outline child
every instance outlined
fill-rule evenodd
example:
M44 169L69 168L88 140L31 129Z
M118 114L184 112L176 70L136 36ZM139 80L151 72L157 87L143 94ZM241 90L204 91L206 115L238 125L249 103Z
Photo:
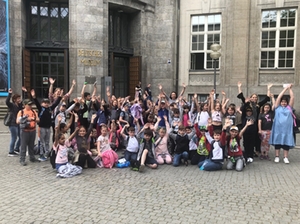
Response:
M194 141L195 145L195 150L191 150L191 147L190 148L191 151L190 152L191 163L192 165L196 165L200 162L205 160L207 157L209 153L210 149L210 144L205 136L206 128L206 126L200 126L199 128L197 122L194 126L196 133L196 134L191 141ZM191 146L191 142L190 145Z
M126 124L122 130L121 132L121 136L123 137L125 143L127 143L126 146L125 157L126 161L136 161L137 159L137 154L139 150L139 142L135 135L135 128L130 126L129 124ZM124 133L126 128L128 128L128 135L127 135Z
M158 134L159 137L156 139L155 144L155 157L159 165L166 163L167 164L171 164L172 162L172 158L168 151L168 145L167 145L169 134L170 126L167 120L167 118L168 117L164 116L166 127L166 129L162 127L159 129ZM158 119L155 125L155 130L157 130L158 125L161 119L159 116Z
M97 144L98 156L94 159L97 163L98 167L102 167L109 168L111 169L118 160L118 155L111 149L109 140L108 129L106 125L102 125L101 128L101 134L98 138L97 140Z
M222 170L224 157L223 150L224 145L225 147L226 130L226 127L224 127L225 130L221 130L217 129L213 131L213 139L211 136L208 131L207 133L206 131L205 135L207 139L210 144L211 149L209 153L209 158L203 161L198 164L200 170L211 171ZM212 129L212 126L210 122L208 125L208 129Z
M118 124L114 121L113 120L110 124L109 136L109 140L111 149L114 149L112 150L117 151L119 148L120 143L119 141L120 137L120 133L122 129L122 127L118 122Z
M92 154L92 156L96 156L98 155L97 146L97 131L94 127L92 130L92 134L91 132L89 140L90 146L90 150Z
M258 133L260 134L261 142L261 154L260 159L263 159L270 160L269 155L269 147L270 149L269 141L273 123L274 115L273 111L272 110L271 104L267 103L266 104L262 106L261 111L263 111L259 114L258 127ZM274 96L271 96L272 100L274 100ZM272 104L275 105L275 103Z
M157 161L155 159L155 145L153 141L153 133L149 128L145 129L145 125L142 130L141 130L138 135L139 137L141 133L144 132L144 137L141 142L140 145L137 160L140 161L140 165L139 170L141 172L143 172L145 168L145 165L153 169L156 169L158 165Z
M213 130L219 129L217 130L222 130L222 122L223 114L221 109L222 109L220 102L216 102L215 104L214 99L215 92L213 89L210 94L211 104L211 114Z
M236 126L231 126L230 129L230 135L227 136L226 140L226 144L228 151L228 157L229 159L227 165L227 170L232 170L235 166L236 171L242 171L245 164L245 161L243 156L243 152L240 145L240 140L248 126L253 125L254 122L251 120L249 120L241 131L238 134L238 127ZM227 123L224 124L226 128L230 126L231 124L230 120L228 119Z
M177 134L172 133L172 129L171 128L169 136L174 140L176 145L174 150L174 154L173 165L174 166L176 167L180 165L181 159L183 159L186 166L188 165L189 151L189 143L193 136L194 136L195 132L194 131L190 132L192 133L186 134L186 128L182 125L180 125Z
M67 141L66 144L68 147L72 146L75 152L74 157L74 161L75 165L79 165L83 168L94 168L97 166L96 165L95 161L94 161L91 156L93 154L89 151L90 147L89 142L88 144L88 139L93 128L94 119L96 118L96 115L94 114L91 119L91 123L87 132L84 126L77 127ZM75 123L77 126L77 122L78 116L76 116Z
M82 168L79 166L75 166L68 163L68 149L66 145L65 144L65 135L62 133L57 133L56 131L56 139L53 145L53 150L54 150L56 154L55 161L55 167L57 171L58 172L57 177L72 177L81 173L82 172Z

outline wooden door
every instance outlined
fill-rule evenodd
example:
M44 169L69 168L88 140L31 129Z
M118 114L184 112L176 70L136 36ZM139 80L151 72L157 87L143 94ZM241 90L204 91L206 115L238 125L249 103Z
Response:
M30 52L29 50L24 48L23 51L23 86L28 90L26 91L30 91L31 87L31 73L30 66L31 68L30 57Z
M133 56L135 57L130 57L129 64L129 94L131 97L131 99L134 99L135 97L135 88L141 80L141 56Z

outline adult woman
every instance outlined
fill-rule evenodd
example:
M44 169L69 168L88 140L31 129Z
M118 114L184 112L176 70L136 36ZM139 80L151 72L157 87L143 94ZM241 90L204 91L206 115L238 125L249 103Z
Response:
M258 124L258 118L260 111L261 106L262 106L269 101L270 101L270 88L272 87L272 83L267 86L267 97L262 100L263 101L258 102L258 95L256 94L252 94L249 99L250 105L253 111L253 115L255 119L256 125L257 128ZM258 155L256 154L261 152L261 141L258 134L258 130L257 133L255 137L255 149L256 153L255 156L256 156ZM239 93L237 97L237 98L241 99L243 104L245 104L246 100L244 96L243 95L241 88L242 85L241 82L238 82L238 89Z
M287 85L281 92L276 100L275 105L275 115L273 124L270 138L269 143L275 147L275 158L274 162L278 163L280 160L279 155L281 147L284 151L284 157L283 161L287 164L289 163L288 157L289 149L295 146L293 135L293 115L292 108L294 104L294 95L292 89L291 90L292 85ZM290 100L287 96L283 96L287 90L289 90Z
M16 118L19 111L22 110L23 105L21 100L21 96L18 94L16 94L12 95L12 89L9 89L8 92L9 93L6 99L6 104L9 109L9 113L10 112L12 116L11 121L9 127L11 135L11 138L9 152L8 156L17 156L19 153L20 143L21 145L20 138L20 130L19 126L16 122ZM12 99L12 102L9 100Z

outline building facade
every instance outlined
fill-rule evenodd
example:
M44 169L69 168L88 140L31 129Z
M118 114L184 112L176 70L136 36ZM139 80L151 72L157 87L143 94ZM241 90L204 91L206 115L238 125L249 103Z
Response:
M62 87L67 90L74 78L78 83L74 95L80 93L83 83L87 82L87 90L91 90L95 80L100 93L105 93L105 86L110 86L114 94L118 96L134 95L134 88L140 80L143 86L150 82L155 88L161 83L167 91L171 91L176 85L176 50L177 24L173 22L178 20L177 1L167 0L158 1L152 0L52 0L45 1L33 0L10 0L9 5L10 50L11 62L11 87L17 92L21 92L21 86L25 86L27 89L34 88L40 97L46 97L49 85L48 81L49 77L56 79L55 87Z
M293 83L295 95L299 94L299 68L300 47L297 41L300 34L298 27L300 1L296 0L151 0L52 0L46 1L32 0L10 0L9 4L10 54L11 87L19 93L23 84L27 89L34 88L39 96L43 97L47 95L49 77L56 78L56 86L67 89L74 78L78 83L74 96L80 92L82 84L87 81L90 92L95 81L101 94L105 94L105 86L110 86L116 96L134 95L134 87L141 80L143 88L151 82L154 94L158 92L158 84L162 84L165 92L180 91L182 82L187 85L185 95L190 98L194 93L199 93L199 100L204 100L213 87L214 79L214 63L216 63L216 74L217 94L224 90L234 103L240 102L236 99L238 81L242 82L245 95L256 93L261 97L265 96L267 83L273 83L272 91L275 95L280 92L284 83ZM210 47L214 42L221 45L221 58L215 61L210 58ZM296 101L296 107L300 106Z
M273 83L272 92L277 96L282 89L284 83L294 83L293 89L296 96L300 93L299 88L299 76L300 66L299 62L300 50L299 40L300 28L298 30L300 1L290 0L207 0L198 1L185 0L180 3L180 15L179 82L188 83L187 94L191 96L194 92L202 95L198 98L206 99L207 93L213 89L214 75L214 62L210 57L210 44L217 43L221 45L221 57L216 62L217 73L216 77L217 87L217 93L226 92L228 97L236 104L240 101L236 99L237 91L237 82L241 81L243 85L243 92L248 96L254 92L263 98L266 94L268 83ZM300 107L299 103L295 100L295 107Z

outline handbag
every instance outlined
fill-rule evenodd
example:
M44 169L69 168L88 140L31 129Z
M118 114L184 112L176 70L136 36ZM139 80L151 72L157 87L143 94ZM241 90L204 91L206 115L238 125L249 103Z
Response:
M13 117L11 112L8 111L4 118L4 125L6 126L10 126L11 125L12 117Z

